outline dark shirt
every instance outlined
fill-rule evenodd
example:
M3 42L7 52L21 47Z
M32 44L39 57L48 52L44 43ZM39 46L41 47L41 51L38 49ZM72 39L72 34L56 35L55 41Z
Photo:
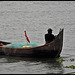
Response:
M56 37L52 34L45 34L45 39L46 43L48 43L54 40L55 38Z

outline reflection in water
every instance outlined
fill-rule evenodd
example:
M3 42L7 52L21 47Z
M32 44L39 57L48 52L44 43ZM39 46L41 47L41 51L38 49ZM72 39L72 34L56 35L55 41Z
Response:
M49 74L52 73L50 74L54 73L56 74L60 73L58 74L63 73L63 67L62 63L56 62L56 59L42 58L32 58L18 57L13 57L9 56L11 57L7 56L0 56L0 59L2 59L3 60L3 63L7 64L3 66L7 66L5 67L6 69L6 73L7 73L9 69L10 72L8 73L14 74L16 73L21 74L23 73L28 74L43 74L41 73L45 74ZM1 60L0 60L0 65L2 62Z

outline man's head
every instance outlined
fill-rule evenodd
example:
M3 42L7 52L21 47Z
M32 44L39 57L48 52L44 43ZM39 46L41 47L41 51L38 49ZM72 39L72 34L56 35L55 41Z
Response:
M50 35L52 33L52 29L50 28L47 30Z

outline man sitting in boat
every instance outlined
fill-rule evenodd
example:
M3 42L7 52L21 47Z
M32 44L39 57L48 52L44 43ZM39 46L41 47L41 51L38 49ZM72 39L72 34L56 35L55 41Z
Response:
M45 39L46 43L49 43L55 39L55 37L52 33L52 29L50 28L49 27L48 32L49 33L45 34Z

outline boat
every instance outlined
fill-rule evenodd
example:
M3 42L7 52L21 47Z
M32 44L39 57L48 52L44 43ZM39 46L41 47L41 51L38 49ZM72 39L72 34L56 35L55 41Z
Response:
M0 55L13 56L27 57L40 57L40 58L44 57L45 59L45 57L54 58L60 57L61 52L63 47L63 33L64 29L63 28L61 29L60 30L58 34L55 38L55 40L49 43L39 46L35 47L21 48L5 47L1 46L0 47ZM6 44L10 44L11 43L5 42Z

